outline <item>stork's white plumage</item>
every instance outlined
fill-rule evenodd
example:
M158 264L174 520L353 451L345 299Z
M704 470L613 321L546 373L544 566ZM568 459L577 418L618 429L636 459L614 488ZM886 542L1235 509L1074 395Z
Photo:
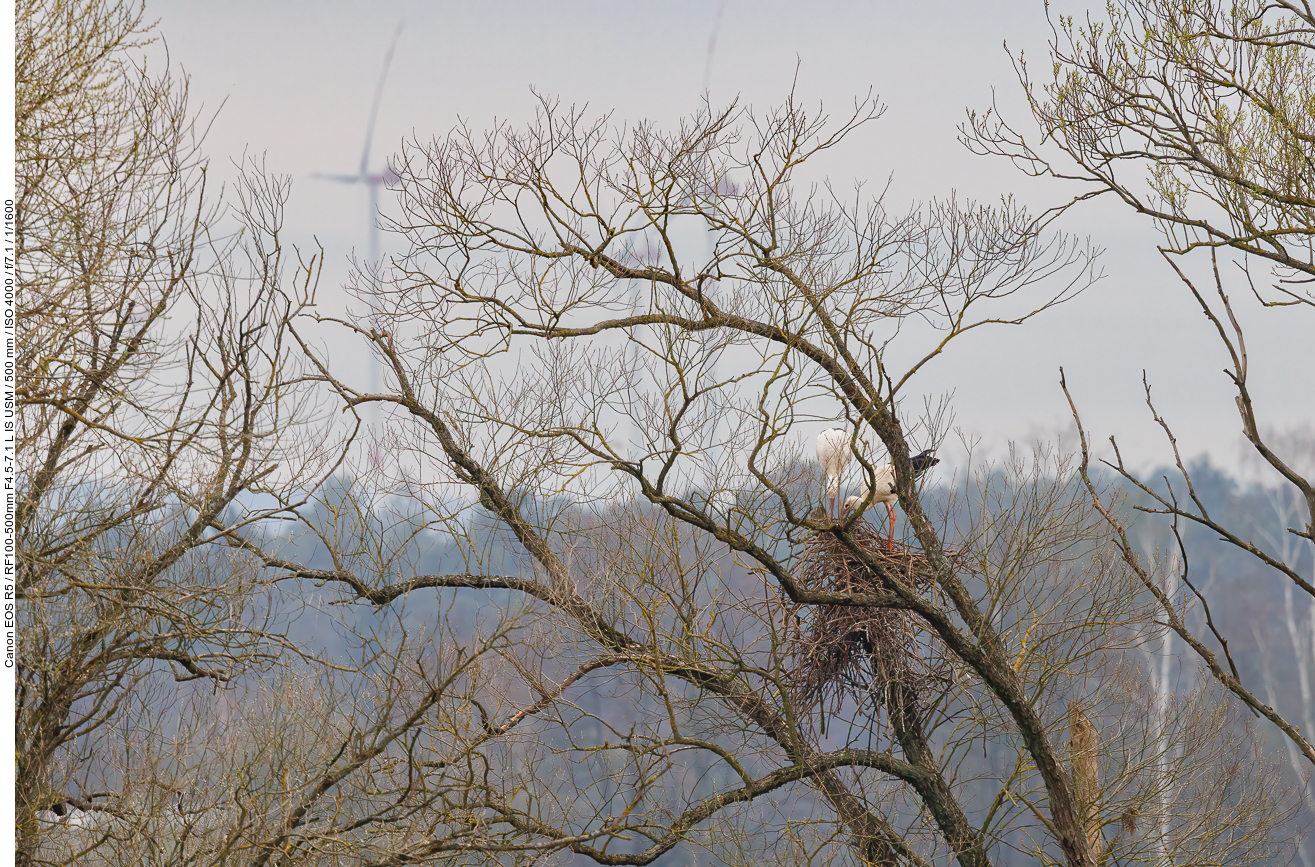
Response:
M817 442L817 457L825 475L826 492L830 499L832 512L834 513L843 470L851 458L850 435L845 429L837 427L823 431L819 436Z
M895 476L893 464L887 464L874 469L873 489L869 489L865 481L860 490L860 493L849 497L844 503L844 510L853 510L859 508L868 498L870 490L874 490L872 497L872 503L890 504L897 501L898 496L895 490Z
M865 482L859 495L849 497L844 503L844 510L849 511L859 508L867 501L870 490L873 503L882 503L886 506L889 522L889 538L888 547L892 546L895 518L892 506L898 499L895 482L895 472L892 464L888 463L874 469L872 489ZM927 450L911 458L915 479L940 461L931 450Z

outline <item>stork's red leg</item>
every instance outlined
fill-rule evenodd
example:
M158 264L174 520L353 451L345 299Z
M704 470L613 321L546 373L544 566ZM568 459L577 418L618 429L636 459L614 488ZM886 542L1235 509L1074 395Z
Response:
M893 538L895 523L895 517L892 506L889 503L885 504L888 513L889 523L888 550L893 550Z

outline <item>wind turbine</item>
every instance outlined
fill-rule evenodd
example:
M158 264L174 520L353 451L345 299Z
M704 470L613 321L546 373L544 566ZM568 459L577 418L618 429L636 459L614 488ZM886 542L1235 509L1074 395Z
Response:
M369 113L363 151L358 171L354 175L315 173L311 177L347 184L365 183L368 193L369 242L368 251L368 265L371 270L379 263L378 219L378 191L380 186L391 184L397 180L397 176L387 164L382 172L373 174L368 171L373 134L384 87L396 46L404 25L402 20L395 31L386 54ZM382 387L382 372L378 361L371 353L368 388L371 393L378 393ZM370 404L371 408L367 421L372 425L379 422L379 409ZM377 458L371 449L371 463Z
M358 172L352 175L316 173L312 177L343 183L365 183L368 189L370 230L369 241L369 262L372 267L378 262L378 187L396 182L397 176L387 164L381 173L369 173L369 162L373 133L381 101L383 90L397 43L404 26L404 21L399 23L390 43L375 92L368 119L363 151Z

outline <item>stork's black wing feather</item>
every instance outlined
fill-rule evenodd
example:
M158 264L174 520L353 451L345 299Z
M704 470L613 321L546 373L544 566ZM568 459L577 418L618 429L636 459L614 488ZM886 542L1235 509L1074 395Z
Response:
M919 476L924 472L939 463L939 459L935 458L933 450L926 450L910 459L914 470L915 477Z

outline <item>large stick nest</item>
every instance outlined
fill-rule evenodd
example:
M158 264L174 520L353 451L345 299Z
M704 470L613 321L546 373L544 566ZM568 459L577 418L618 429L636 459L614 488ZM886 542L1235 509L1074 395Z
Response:
M839 712L847 697L855 700L861 713L875 714L876 702L894 686L903 694L920 695L929 680L944 681L951 673L949 658L918 617L905 610L841 605L792 605L786 629L791 659L791 687L797 708L821 707L822 712ZM806 543L797 576L802 588L856 594L895 590L892 579L921 595L937 592L930 567L922 550L895 542L890 548L884 534L862 519L849 529L852 541L874 565L865 564L857 551L831 531L819 531Z

